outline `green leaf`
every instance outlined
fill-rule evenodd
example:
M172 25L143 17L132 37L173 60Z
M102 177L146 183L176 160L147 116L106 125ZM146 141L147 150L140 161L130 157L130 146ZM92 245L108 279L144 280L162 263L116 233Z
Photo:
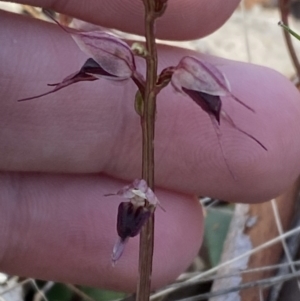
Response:
M60 283L56 283L46 295L48 300L49 301L70 301L74 293L66 286L65 285Z
M136 111L138 115L142 117L144 113L144 100L140 91L139 90L136 92L134 105L135 111Z
M207 215L205 221L205 227L204 242L207 248L210 262L212 266L216 266L219 263L223 248L224 242L226 238L232 216L232 211L229 206L225 209L221 208L211 208L207 210Z
M95 300L100 301L108 301L117 299L126 297L125 296L125 293L110 291L104 290L88 287L81 287L81 290Z
M300 36L294 31L291 29L286 25L282 22L280 22L282 21L278 22L278 25L282 27L284 30L288 32L293 36L299 40L300 40Z

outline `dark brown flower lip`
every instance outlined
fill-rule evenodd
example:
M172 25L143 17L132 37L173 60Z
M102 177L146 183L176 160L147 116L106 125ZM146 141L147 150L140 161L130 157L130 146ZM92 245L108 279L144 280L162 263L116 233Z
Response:
M117 231L120 238L124 240L130 237L134 237L138 235L141 229L146 222L149 218L151 214L150 210L143 206L137 206L129 202L121 202L118 208L117 227Z

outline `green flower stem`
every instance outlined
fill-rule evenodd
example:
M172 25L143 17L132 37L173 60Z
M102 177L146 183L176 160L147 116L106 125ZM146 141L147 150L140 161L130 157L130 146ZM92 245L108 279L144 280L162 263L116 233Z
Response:
M293 36L299 40L300 40L300 35L299 35L294 31L287 26L282 22L281 21L277 24L280 26Z
M278 4L279 6L280 13L282 22L281 21L279 25L284 24L287 28L284 28L284 36L285 40L289 53L297 74L298 78L300 78L300 64L290 36L289 32L287 31L288 26L288 22L289 8L290 0L279 0Z

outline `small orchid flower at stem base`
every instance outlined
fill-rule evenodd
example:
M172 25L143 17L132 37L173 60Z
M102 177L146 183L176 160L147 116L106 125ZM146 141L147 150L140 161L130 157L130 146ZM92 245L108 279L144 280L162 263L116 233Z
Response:
M117 261L123 253L125 245L128 241L130 237L134 237L138 235L144 225L148 220L155 210L156 206L160 204L155 194L147 184L145 180L141 179L136 179L131 184L126 186L121 189L115 194L108 194L105 196L118 195L128 200L127 202L121 202L118 208L117 223L117 231L119 238L116 243L113 249L112 258L113 265L115 265ZM147 201L151 206L145 206Z

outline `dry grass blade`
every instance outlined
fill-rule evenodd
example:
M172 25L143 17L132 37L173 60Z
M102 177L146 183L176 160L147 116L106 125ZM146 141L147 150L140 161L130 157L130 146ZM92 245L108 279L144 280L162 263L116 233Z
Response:
M298 235L289 238L286 243L287 243L289 250L290 255L292 259L296 258L300 245L300 236ZM281 264L278 268L278 269L276 273L277 276L282 275L288 273L289 269L288 259L287 256L283 256L281 260ZM278 284L278 285L272 287L272 289L271 289L267 300L270 301L274 301L278 300L279 295L282 288L282 284ZM300 207L299 203L300 199L300 195L298 195L297 205L297 209L295 211L294 219L292 224L292 228L299 226L300 226ZM297 261L292 261L295 271L297 266L298 266Z
M300 64L294 47L292 42L291 35L283 29L283 32L288 50L292 61L293 62L298 79L300 78ZM289 26L288 18L289 10L290 0L279 0L279 5L281 16L281 20L285 25Z
M248 264L248 268L256 268L265 265L272 265L277 264L283 251L282 246L282 240L286 238L285 234L279 235L276 225L276 221L272 213L272 207L271 202L260 204L251 204L249 210L249 216L257 216L257 222L253 227L246 229L245 234L249 236L254 250L266 242L271 240L278 239L281 244L274 245L272 248L266 248L260 252L253 253L250 258ZM287 191L282 195L276 199L279 209L283 232L290 228L290 221L294 213L294 208L299 186L299 182L297 182ZM244 283L251 281L254 281L267 278L274 275L274 271L262 271L261 273L253 274L244 274L242 277ZM246 301L258 300L258 293L256 289L240 292L241 300ZM264 296L266 299L268 292L267 288L264 292Z
M48 301L47 297L46 296L44 291L39 288L35 280L31 278L30 277L30 282L35 289L38 294L39 301L40 300Z
M256 268L238 271L231 271L227 274L220 276L214 275L216 276L206 277L196 282L199 284L216 280L220 279L233 277L245 274L254 273L259 273L265 271L274 271L278 269L286 269L286 273L283 274L287 274L289 269L290 263L286 262L288 263L284 263L267 266L264 266ZM182 282L193 277L194 277L200 273L191 273L191 277L188 277L188 274L183 275L186 276ZM176 283L169 286L167 287L172 287L179 288L181 287L181 282ZM294 261L293 264L296 268L296 266L300 266L300 260L298 261Z
M179 301L196 301L205 300L209 298L227 295L233 292L236 292L244 290L255 287L268 287L280 282L284 282L295 278L300 276L300 271L296 272L298 273L279 276L272 277L265 279L255 281L246 283L244 283L240 285L226 289L204 294L199 295L188 298L182 299L177 300Z
M243 27L245 43L247 56L247 61L250 63L252 61L251 54L249 36L248 32L247 19L246 8L246 4L245 0L242 0L240 4L242 12L243 18Z
M21 5L24 12L34 18L43 19L42 15L40 10L35 7L28 5Z
M271 202L272 207L274 216L275 218L277 228L280 235L281 235L284 233L282 223L278 209L276 199L272 199ZM286 242L283 238L282 243L282 245L287 259L291 269L293 273L296 273L296 271L295 267L293 263L293 260Z
M40 289L38 289L33 299L33 301L41 301L42 299L47 300L46 295L47 292L52 289L52 288L55 284L54 282L50 281L48 282ZM37 288L36 284L35 287L36 288Z
M81 300L90 301L95 301L95 300L81 290L74 285L72 284L65 284L68 288L80 297L83 299Z
M226 266L247 256L251 255L268 247L272 246L277 243L281 242L282 239L285 238L292 236L296 234L300 233L300 226L287 232L280 236L268 241L252 250L241 255L229 261L223 263L209 270L199 274L182 283L180 287L187 286L191 284L199 282L200 280L217 272L220 267ZM151 296L151 300L164 296L171 292L175 291L178 288L170 287L163 290L161 291L156 293Z
M230 265L242 259L250 256L260 251L270 247L282 241L282 239L285 239L294 235L300 233L300 226L287 232L272 239L268 240L263 243L258 245L254 248L232 259L222 263L215 267L211 269L197 275L193 277L188 280L181 283L180 288L196 283L203 279L216 273L219 269ZM151 296L151 300L165 296L179 288L180 287L169 287L154 294ZM262 264L258 265L261 266ZM257 291L256 294L257 297Z

